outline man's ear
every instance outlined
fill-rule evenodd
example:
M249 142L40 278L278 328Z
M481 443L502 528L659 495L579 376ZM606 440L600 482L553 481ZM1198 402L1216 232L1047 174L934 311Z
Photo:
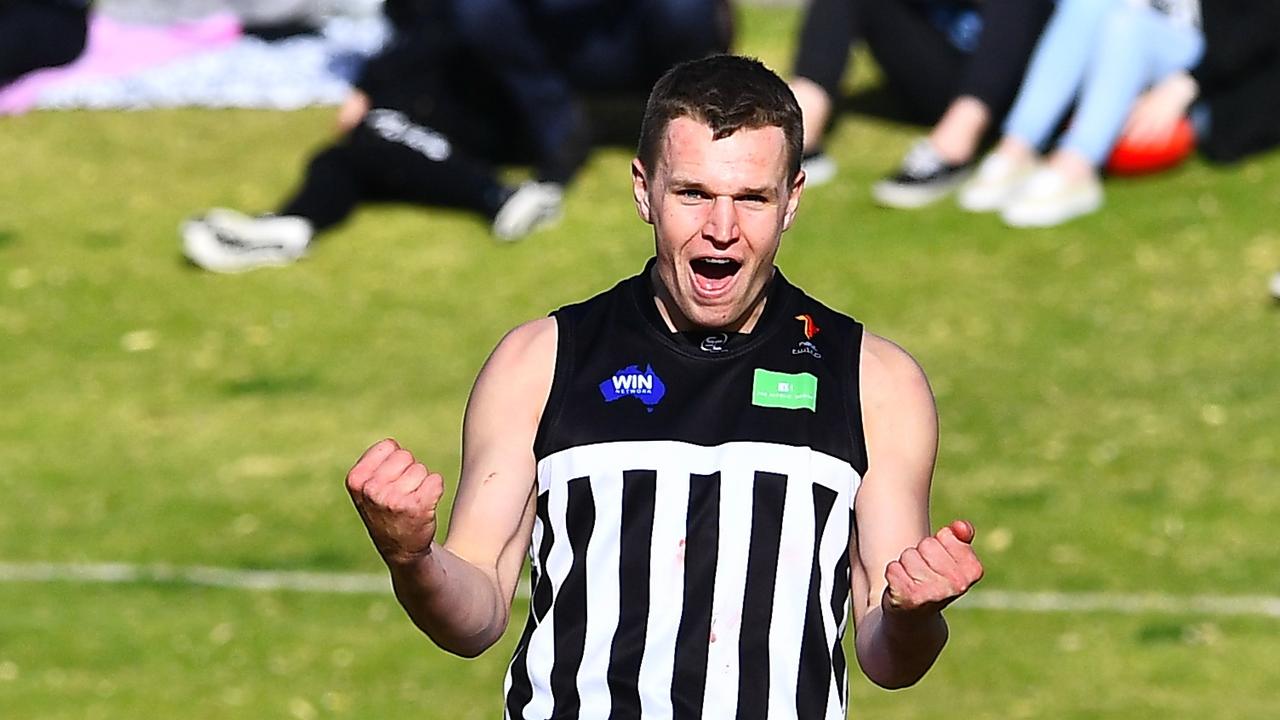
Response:
M799 170L790 185L786 208L783 221L783 229L784 231L790 228L793 222L805 184L806 176L804 170Z
M645 223L653 224L649 195L649 183L644 166L638 158L634 158L631 165L634 200L638 214Z

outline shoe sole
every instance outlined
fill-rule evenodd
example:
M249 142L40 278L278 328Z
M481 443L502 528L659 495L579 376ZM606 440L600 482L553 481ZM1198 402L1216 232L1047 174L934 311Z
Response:
M1058 226L1072 220L1098 211L1103 206L1103 199L1099 196L1067 206L1055 213L1042 214L1038 213L1019 213L1016 206L1004 210L1001 214L1001 218L1006 225L1017 228L1042 228Z
M922 188L908 188L884 182L876 183L872 188L872 196L876 203L884 207L899 209L918 209L935 203L955 191L958 187L969 176L965 174L958 176L951 182L942 187Z
M273 257L228 261L222 255L222 251L209 249L218 247L221 243L213 226L201 219L184 221L180 229L183 254L188 261L204 270L221 274L238 274L265 267L283 267L291 264L300 258Z

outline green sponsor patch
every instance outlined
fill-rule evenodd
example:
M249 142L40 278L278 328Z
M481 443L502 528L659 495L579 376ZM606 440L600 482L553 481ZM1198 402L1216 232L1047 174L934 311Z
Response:
M754 372L752 395L752 404L757 406L790 409L806 409L816 412L817 377L809 373L788 374L756 368Z

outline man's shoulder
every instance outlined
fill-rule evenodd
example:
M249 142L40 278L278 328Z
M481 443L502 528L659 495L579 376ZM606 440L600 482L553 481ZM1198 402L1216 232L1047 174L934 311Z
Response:
M875 392L878 388L890 393L902 391L911 388L928 389L928 382L922 367L910 353L892 340L868 331L863 331L859 357L859 369L861 377L861 384L867 391Z
M643 279L640 274L622 279L609 288L587 298L576 302L564 305L551 312L551 316L567 319L578 319L604 310L616 303L629 300L635 294L635 284Z

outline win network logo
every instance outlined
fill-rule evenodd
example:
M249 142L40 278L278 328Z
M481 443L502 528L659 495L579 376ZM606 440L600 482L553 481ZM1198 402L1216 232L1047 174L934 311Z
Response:
M635 364L617 371L613 376L599 384L599 389L607 404L626 397L634 397L644 404L650 413L665 395L665 385L649 364L642 373Z

